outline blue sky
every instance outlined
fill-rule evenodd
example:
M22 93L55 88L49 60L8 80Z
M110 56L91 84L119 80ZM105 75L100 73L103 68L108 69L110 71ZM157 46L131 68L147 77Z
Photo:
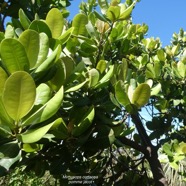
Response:
M132 15L134 24L135 23L141 23L139 24L145 23L149 26L148 37L159 37L162 42L163 46L170 44L171 37L174 32L178 33L181 27L182 28L186 31L186 0L141 0L141 2L137 3ZM78 6L82 0L72 0L71 2L71 6L69 7L71 14L71 19L77 12L78 14ZM86 0L83 1L86 2Z

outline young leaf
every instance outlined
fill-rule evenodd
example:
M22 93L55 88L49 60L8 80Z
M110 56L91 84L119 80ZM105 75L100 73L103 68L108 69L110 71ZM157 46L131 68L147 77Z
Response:
M150 86L147 84L143 83L139 85L135 90L132 97L132 104L136 105L139 108L145 105L148 101L150 97Z
M48 13L46 17L46 22L50 29L52 33L52 37L57 39L60 35L61 36L64 24L64 19L61 12L56 8L52 8L54 9L51 9Z
M30 21L22 9L20 9L19 12L19 19L21 23L22 26L25 30L28 29L29 26L31 22Z
M131 14L134 7L136 3L136 1L134 1L126 10L125 9L123 13L122 11L119 18L120 20L124 20L128 19Z
M7 38L2 41L0 47L0 52L2 59L3 63L8 71L11 73L12 73L16 71L28 71L29 69L29 61L27 57L27 55L24 46L16 39L11 38Z
M4 91L2 96L4 105L6 110L9 115L13 120L18 121L23 117L30 111L33 106L34 102L35 102L36 90L35 84L31 76L27 73L23 71L19 71L14 73L6 80Z

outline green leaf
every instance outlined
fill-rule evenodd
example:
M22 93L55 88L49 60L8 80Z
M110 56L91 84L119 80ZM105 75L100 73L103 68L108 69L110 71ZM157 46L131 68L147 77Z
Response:
M50 87L46 84L43 83L39 85L36 89L36 94L35 105L44 105L51 97L52 92L51 91Z
M121 80L117 82L115 86L115 95L117 100L121 105L125 106L131 103L130 102L130 101L126 92L124 85L124 84Z
M118 6L110 6L107 11L106 14L107 18L112 21L114 22L119 18L120 14L120 7Z
M14 73L6 80L5 86L3 94L3 102L7 112L11 118L15 120L16 121L18 121L28 113L31 109L34 103L36 94L36 89L35 84L31 76L27 73L23 71L19 71Z
M98 3L101 8L102 15L103 14L105 14L107 9L108 9L109 5L108 6L108 1L106 0L98 0Z
M42 144L37 144L33 143L31 144L23 144L23 149L24 151L29 153L30 152L35 152L41 150L43 146Z
M41 33L43 32L44 33L50 38L52 37L52 34L50 29L47 24L43 21L39 20L35 20L30 24L29 29L35 30L36 32Z
M72 92L76 91L83 87L88 81L89 80L85 80L85 81L79 84L69 88L65 91L65 93Z
M59 9L55 8L52 8L48 13L46 17L46 22L50 29L52 33L52 37L55 38L59 38L57 37L61 36L64 24L64 19L61 12L60 13Z
M182 78L185 78L186 74L186 66L183 62L179 61L177 64L177 69L179 73Z
M93 68L88 71L89 77L89 87L93 87L94 86L98 83L99 79L99 74L98 70L97 70L94 68Z
M29 116L25 118L24 119L22 123L23 127L25 125L29 125L39 123L45 121L51 117L57 112L61 105L63 98L64 91L62 86L55 95L44 105L39 108L35 111Z
M100 73L103 73L105 71L107 64L105 60L100 60L97 64L96 69L99 70Z
M37 67L34 73L36 74L40 74L38 73L48 70L58 59L59 55L61 51L61 46L59 45L49 56L45 61L44 60L42 64Z
M28 30L25 31L20 35L19 40L22 44L24 47L26 51L30 66L30 68L33 68L35 65L36 64L39 52L39 33L36 32L36 31L28 29Z
M86 26L84 25L88 24L88 19L86 15L82 14L77 14L74 18L72 23L72 27L74 27L74 29L73 34L76 35L84 35L84 37L87 33Z
M150 86L147 84L143 83L139 85L135 90L132 97L132 103L138 107L139 108L145 105L148 101L150 97Z
M0 101L0 124L10 127L11 129L15 128L14 123L12 119L8 114L3 103L2 98L1 96Z
M76 125L74 127L72 131L72 135L75 136L79 136L85 132L90 126L91 125L94 118L95 112L94 108L92 105L83 116L80 122Z
M21 152L18 145L17 141L13 141L13 142L6 143L0 146L0 168L1 166L3 167L8 171L13 164L21 158Z
M53 122L42 127L34 129L29 129L25 132L21 134L17 135L18 140L22 142L23 143L34 143L40 140L50 129L53 125L63 122L62 121L60 117L59 119L57 119Z
M14 30L14 29L11 25L7 25L5 32L5 36L4 34L5 38L13 38L15 33Z
M161 91L161 87L162 88L160 83L159 82L156 86L151 89L151 96L156 95Z
M6 73L2 67L0 67L0 81L1 79L0 88L0 95L1 97L3 92L4 86L4 85L8 77L7 73Z
M171 145L167 143L166 142L163 146L163 150L168 156L173 157L174 156L172 152L171 151Z
M29 69L29 63L25 49L23 45L16 39L11 38L7 38L2 41L0 47L0 52L2 59L3 63L8 71L11 73L12 73L16 71L28 71Z
M134 1L127 9L122 12L121 13L119 19L121 20L125 20L129 18L136 3L136 1Z
M37 68L40 64L41 66L41 63L45 61L47 57L49 50L49 40L48 36L44 33L43 32L39 34L39 42L40 40L39 47L39 52L36 64L36 66Z
M64 44L68 41L74 30L74 28L72 27L70 28L58 38L60 40L61 44Z
M29 26L31 22L30 21L22 9L20 9L19 12L19 19L21 23L21 24L25 30L28 29Z

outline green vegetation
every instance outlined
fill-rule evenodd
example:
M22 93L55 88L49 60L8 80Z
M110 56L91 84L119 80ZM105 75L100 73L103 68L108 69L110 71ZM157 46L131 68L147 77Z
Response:
M39 185L45 184L52 185L86 184L93 185L135 185L143 185L167 186L168 182L172 185L184 185L186 178L185 166L186 150L186 119L185 115L186 107L186 55L185 51L186 41L186 33L181 29L179 33L173 35L172 44L163 48L159 39L145 37L148 29L147 25L133 24L131 18L132 11L137 5L137 1L127 0L123 4L116 0L109 1L105 0L88 0L88 3L82 2L80 6L80 11L71 22L67 21L68 13L65 8L70 3L66 1L26 1L27 6L23 6L17 1L17 13L10 15L14 18L0 34L0 168L1 184L14 185L14 181L25 180L25 184L30 184L29 180L33 179L32 184ZM12 5L13 1L7 3L7 12ZM47 8L43 9L43 3L47 3ZM2 10L1 16L6 16ZM148 113L148 118L143 117Z

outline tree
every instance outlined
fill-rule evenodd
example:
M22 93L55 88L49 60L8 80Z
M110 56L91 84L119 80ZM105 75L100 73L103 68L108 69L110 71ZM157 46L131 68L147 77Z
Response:
M45 18L37 16L32 21L24 9L19 9L19 19L13 21L7 25L5 33L1 33L0 52L1 56L0 117L1 121L0 126L1 137L0 146L0 172L2 176L15 167L24 165L26 170L34 170L37 176L43 176L46 170L60 181L61 185L76 183L93 183L105 185L154 185L159 186L168 184L160 157L161 153L166 155L168 164L174 169L178 168L179 160L184 160L186 152L185 133L185 79L186 75L185 56L185 32L181 29L179 34L174 34L172 45L162 48L160 39L146 38L145 35L148 29L147 25L132 24L131 13L137 2L128 0L123 4L114 0L110 2L103 0L90 0L80 5L80 13L75 16L72 23L65 20L64 15L59 9L53 8L48 12ZM148 118L143 117L144 112L149 114ZM100 6L100 13L95 7ZM185 175L184 170L180 174Z

